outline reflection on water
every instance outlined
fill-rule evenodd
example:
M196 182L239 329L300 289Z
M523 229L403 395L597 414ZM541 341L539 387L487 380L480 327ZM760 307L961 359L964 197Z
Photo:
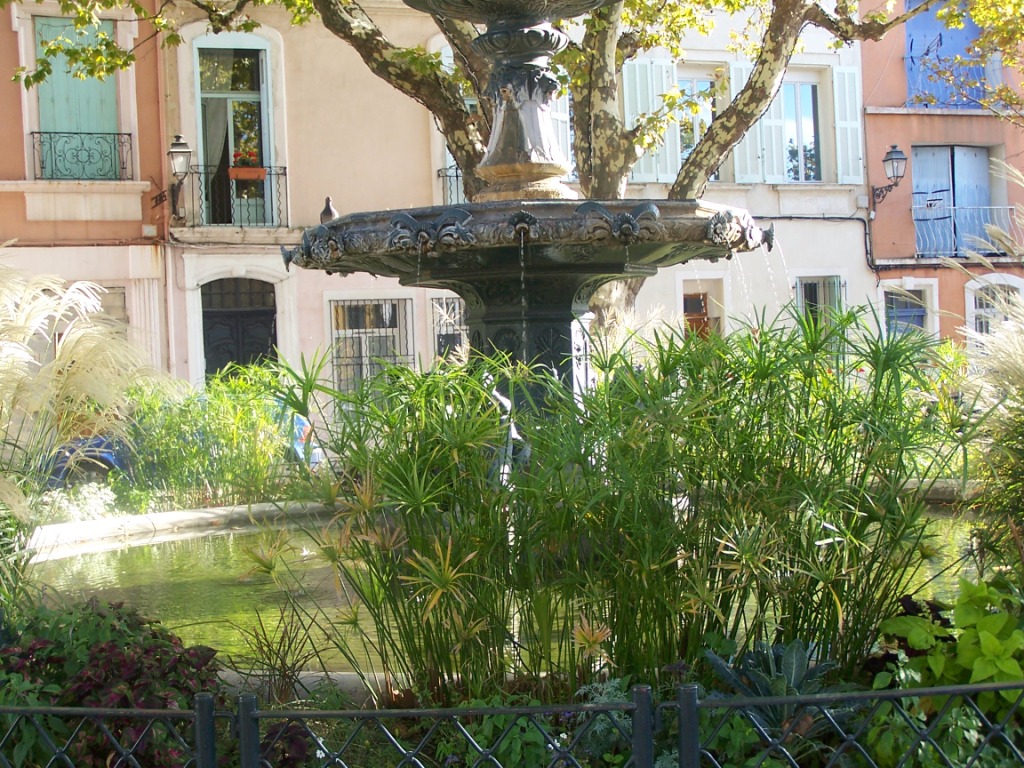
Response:
M268 548L268 534L250 528L228 532L216 531L202 537L72 556L33 564L30 572L35 582L62 597L74 600L95 597L101 602L122 602L137 609L145 616L156 619L180 636L185 643L209 645L226 655L243 654L247 648L238 627L253 628L258 609L265 624L275 625L287 596L270 575L253 570L254 562L245 550ZM300 531L293 532L279 568L285 568L301 580L302 594L295 595L301 604L330 610L341 605L329 568L311 556L312 541ZM332 666L342 670L344 664L332 661Z
M95 596L102 602L124 602L176 632L186 644L210 645L225 655L245 654L246 646L238 628L253 628L258 609L265 624L277 624L278 608L287 596L269 575L253 571L253 561L246 553L246 549L269 549L268 541L277 535L250 529L218 531L196 538L80 555L37 563L30 569L35 582L71 599L84 599ZM959 567L970 542L971 522L938 513L933 518L933 545L938 554L915 579L914 590L919 597L952 601L960 574L972 579L976 575L968 562ZM310 554L316 547L302 531L294 530L281 565L300 579L303 594L295 595L301 604L332 610L341 606L330 568ZM328 664L337 672L350 669L337 653L327 653Z

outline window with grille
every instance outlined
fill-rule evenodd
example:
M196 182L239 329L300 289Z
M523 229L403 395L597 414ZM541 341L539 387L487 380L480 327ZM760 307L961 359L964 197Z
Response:
M409 323L412 299L370 301L330 301L333 338L333 361L336 387L341 391L352 391L391 364L413 364L413 358L410 341Z
M465 302L459 297L432 298L431 303L434 352L435 359L448 359L459 348L468 344L468 330L465 320Z
M796 282L796 301L798 310L815 322L829 322L830 317L842 308L842 299L841 295L842 283L838 276L798 278Z

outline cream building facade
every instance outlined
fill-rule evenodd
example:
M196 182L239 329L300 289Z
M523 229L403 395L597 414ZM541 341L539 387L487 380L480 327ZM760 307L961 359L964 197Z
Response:
M360 275L342 276L285 268L280 248L296 245L304 228L317 225L327 195L341 214L442 204L458 199L449 184L450 159L427 111L371 74L352 49L315 23L294 28L283 9L253 9L262 26L250 33L209 34L204 21L182 19L182 44L170 50L157 47L142 25L118 10L105 17L120 42L142 41L136 66L113 79L114 91L103 96L58 92L49 96L9 83L0 87L5 113L20 116L0 127L6 146L19 148L0 159L0 223L3 239L18 238L3 257L28 270L96 281L108 288L108 309L125 317L156 365L196 384L229 360L245 361L277 351L291 362L331 350L334 381L344 389L373 372L380 357L426 366L461 339L461 303L442 291L406 287L391 279ZM648 280L637 299L637 312L725 331L763 314L772 317L792 300L809 312L877 300L874 276L865 263L866 200L858 46L832 50L825 35L811 32L793 62L780 98L709 184L706 199L748 209L764 226L775 223L776 249L740 255L731 261L673 267ZM727 23L689 44L685 63L651 55L625 72L623 102L628 116L651 109L666 86L697 92L714 83L727 95L749 74L749 64L730 49ZM716 107L712 99L668 136L663 150L640 161L627 188L627 197L663 199L683 157ZM9 28L0 32L0 67L30 66L40 41L59 20L56 3L11 5ZM430 19L395 0L376 0L368 9L395 43L440 51L443 45ZM125 135L129 145L109 169L91 165L56 170L44 153L63 134L85 135L115 148ZM115 107L111 125L45 107L43 99L108 99ZM192 149L190 169L177 190L165 154L176 134ZM553 107L564 139L569 140L566 103Z

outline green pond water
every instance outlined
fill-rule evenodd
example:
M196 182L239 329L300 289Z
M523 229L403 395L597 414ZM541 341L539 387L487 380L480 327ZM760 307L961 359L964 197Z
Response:
M242 527L235 530L212 532L179 540L76 555L35 563L30 570L35 583L71 600L95 597L102 602L124 602L176 632L186 644L203 644L217 649L224 655L244 657L247 649L242 628L252 628L257 622L257 610L266 625L275 626L287 595L271 576L255 570L250 552L273 548L279 532ZM918 574L914 591L921 597L949 600L955 593L958 575L974 576L968 566L958 570L954 565L969 546L971 523L942 514L933 517L933 543L939 555ZM338 594L331 569L312 555L313 543L301 530L291 530L283 564L301 579L302 591L295 595L302 604L331 612L345 606ZM324 658L335 672L351 670L339 653L328 650Z

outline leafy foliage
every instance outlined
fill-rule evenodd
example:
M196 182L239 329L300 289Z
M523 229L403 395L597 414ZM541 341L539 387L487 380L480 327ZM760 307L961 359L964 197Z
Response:
M945 472L965 440L962 419L945 419L928 404L950 397L933 342L919 336L883 336L852 314L828 323L764 323L726 338L667 332L652 341L598 351L593 361L601 380L595 389L574 397L545 374L491 360L424 373L393 368L356 394L334 393L315 377L316 366L295 372L295 400L312 407L315 394L334 398L332 418L314 419L330 431L317 437L336 457L335 522L311 533L352 608L325 630L358 670L367 655L379 659L395 698L403 703L481 698L513 676L547 695L564 695L609 674L671 684L677 669L698 660L709 636L735 639L740 654L760 643L806 640L843 674L853 675L876 641L878 621L894 614L927 550L923 494L930 479Z
M114 484L122 507L160 510L189 508L212 504L227 505L271 500L284 497L290 468L302 473L306 467L291 466L286 462L292 427L287 409L272 398L276 387L272 371L262 366L230 367L207 381L203 391L194 390L180 382L140 387L133 390L127 443L131 446L133 474Z
M120 604L102 607L94 600L81 605L59 608L40 607L20 632L17 641L0 649L0 702L22 706L75 706L117 708L189 709L196 693L217 691L219 683L213 649L197 646L186 648L175 635ZM171 735L129 718L107 718L106 725L122 743L137 744L134 755L152 766L178 766L185 755ZM108 739L96 725L89 723L71 741L69 756L77 765L105 767L112 750ZM18 746L22 760L33 754L33 748L42 747L37 729L24 722ZM52 717L46 723L47 731L67 740L69 723Z

